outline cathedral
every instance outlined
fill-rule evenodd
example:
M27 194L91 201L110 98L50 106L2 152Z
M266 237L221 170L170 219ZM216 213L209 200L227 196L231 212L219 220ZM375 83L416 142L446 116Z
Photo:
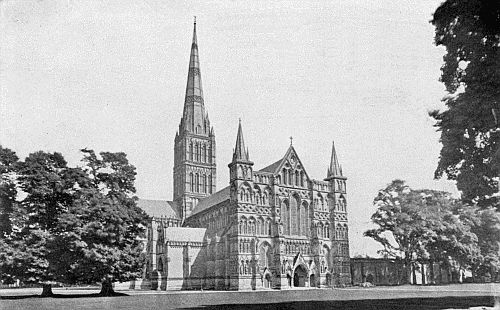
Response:
M255 169L245 142L241 121L238 126L232 160L228 165L230 176L226 187L220 190L216 189L216 143L214 130L210 123L204 100L202 85L195 21L183 112L174 142L173 201L147 200L140 199L137 204L151 216L146 243L147 260L143 272L143 288L160 289L203 289L228 290L283 289L297 287L327 287L347 285L351 283L347 215L346 182L333 145L326 178L322 180L311 179L292 144L284 152L284 156L262 169Z

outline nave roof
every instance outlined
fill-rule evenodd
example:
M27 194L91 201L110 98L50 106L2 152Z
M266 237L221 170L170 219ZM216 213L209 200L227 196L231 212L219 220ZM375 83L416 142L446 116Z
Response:
M138 199L137 205L149 215L152 217L162 217L169 218L180 219L180 216L176 213L175 209L175 205L173 201L159 200Z

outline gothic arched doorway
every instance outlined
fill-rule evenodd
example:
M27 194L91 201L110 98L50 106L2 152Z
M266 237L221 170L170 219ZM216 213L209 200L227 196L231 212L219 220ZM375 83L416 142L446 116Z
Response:
M267 268L263 275L264 281L263 280L264 288L271 288L272 280L272 275Z
M293 286L296 287L304 287L306 286L307 272L305 268L301 265L300 265L295 268L293 276Z
M310 277L310 287L315 287L316 285L316 281L315 274L311 274Z
M330 272L327 272L326 275L326 283L325 283L328 287L332 286L332 276Z

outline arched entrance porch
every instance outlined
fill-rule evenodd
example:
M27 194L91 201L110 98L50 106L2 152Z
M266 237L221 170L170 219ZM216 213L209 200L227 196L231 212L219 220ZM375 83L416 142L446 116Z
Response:
M270 271L266 268L266 269L263 275L263 287L266 288L271 288L272 286L272 275Z
M301 265L298 265L295 269L293 275L293 286L296 287L305 287L308 279L308 273L305 267Z

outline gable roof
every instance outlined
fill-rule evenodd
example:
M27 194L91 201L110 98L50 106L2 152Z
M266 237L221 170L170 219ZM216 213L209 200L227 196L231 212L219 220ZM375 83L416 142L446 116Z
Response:
M139 199L136 204L149 215L153 217L162 217L180 219L180 218L176 211L175 212L175 207L174 202L170 201L162 200L157 200Z
M274 163L258 171L260 172L264 172L275 173L278 167L281 163L283 159L280 159Z
M283 166L292 155L294 155L300 165L301 165L304 172L307 178L309 179L309 177L306 171L304 166L301 161L297 153L292 145L290 145L290 146L285 154L281 159L270 165L258 171L261 172L266 172L275 174L279 174L281 169Z
M230 187L228 186L221 190L199 201L192 213L191 216L195 214L199 213L205 210L226 200L229 200L230 196Z

